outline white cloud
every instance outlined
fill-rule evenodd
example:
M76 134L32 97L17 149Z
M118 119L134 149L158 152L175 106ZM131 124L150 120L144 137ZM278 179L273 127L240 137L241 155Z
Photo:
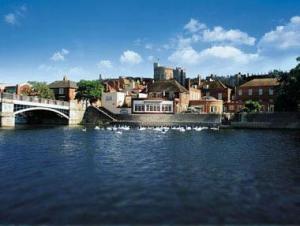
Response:
M9 24L14 25L18 24L17 23L17 19L15 15L16 14L10 13L4 16L4 21Z
M103 69L109 69L113 67L113 66L110 60L102 60L97 64L98 68Z
M215 46L201 50L201 51L197 52L193 47L189 46L181 49L176 50L168 59L172 62L180 64L189 65L194 65L205 61L209 63L210 60L214 60L233 62L244 64L245 64L257 58L259 56L256 54L248 54L243 52L239 49L231 46Z
M180 48L178 49L169 56L168 60L174 63L176 63L182 65L182 64L187 65L191 65L196 64L198 63L200 59L200 55L195 49L190 46L182 48Z
M148 42L145 46L145 48L150 50L153 49L153 45L149 43Z
M295 16L291 18L290 22L293 24L300 24L300 16Z
M149 55L147 59L149 60L147 61L153 62L155 58L153 58L155 57L151 55L150 56Z
M65 55L69 54L69 51L65 49L62 49L61 52L64 56Z
M247 63L252 60L257 58L258 56L257 54L253 54L245 53L241 50L235 47L229 46L214 46L210 48L208 48L206 49L201 51L200 54L202 58L212 57L215 58L224 59L237 62L238 63Z
M58 51L54 53L50 59L53 61L63 61L65 60L65 56L69 54L69 51L67 49L63 49L60 51Z
M188 32L194 33L198 31L206 28L206 25L202 23L201 24L198 20L191 18L189 22L184 26L184 29L190 31Z
M226 30L223 28L219 26L217 26L212 30L208 29L204 30L203 35L203 41L210 42L226 42L226 41L230 42L234 44L238 44L253 45L255 44L255 40L257 40L253 37L250 37L248 34L237 29L234 29Z
M124 51L122 55L120 57L120 62L123 64L129 64L133 65L134 64L138 64L142 62L142 58L139 54L135 52L130 50L125 50L127 51Z
M4 20L7 24L14 25L18 25L20 24L19 21L22 17L25 17L25 13L27 12L27 8L26 5L23 5L17 8L12 12L5 15L4 16Z
M299 53L300 47L300 18L299 16L295 16L290 19L290 22L283 26L277 26L276 29L266 33L261 39L259 42L258 46L260 51L265 52L272 52L272 54L275 50L278 51L298 51Z
M75 66L77 67L72 67L68 69L66 74L74 77L82 76L86 73L84 69L81 67Z

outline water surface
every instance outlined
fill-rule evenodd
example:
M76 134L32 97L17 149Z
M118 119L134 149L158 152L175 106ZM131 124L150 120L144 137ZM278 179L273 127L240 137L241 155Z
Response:
M112 224L157 223L291 223L300 224L299 174L299 153L300 141L299 131L250 130L190 131L183 133L173 130L165 134L155 131L142 131L132 130L117 134L113 131L89 130L83 132L81 128L57 127L56 128L7 130L0 130L0 223L54 224L87 224L108 223Z

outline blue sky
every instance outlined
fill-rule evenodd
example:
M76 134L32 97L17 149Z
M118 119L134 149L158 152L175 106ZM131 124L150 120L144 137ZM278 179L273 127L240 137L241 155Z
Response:
M122 76L136 76L153 77L152 62L159 57L160 64L168 66L180 66L185 68L189 77L193 77L198 74L205 76L212 73L220 75L234 74L238 72L251 73L263 73L275 69L287 70L296 65L295 57L300 55L300 1L294 0L190 0L122 0L111 0L107 1L95 0L26 0L0 0L0 82L16 83L30 80L49 81L60 79L65 73L73 80L98 78L100 72L104 78Z

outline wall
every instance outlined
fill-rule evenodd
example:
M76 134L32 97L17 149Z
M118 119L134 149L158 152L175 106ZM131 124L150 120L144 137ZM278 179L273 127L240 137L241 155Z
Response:
M76 100L72 100L74 101L70 101L69 121L69 125L76 125L81 123L85 112L86 107L84 102L79 102Z
M277 129L300 129L300 113L298 112L276 112L274 113L245 113L239 114L235 117L235 121L231 122L232 127L237 128L256 128Z
M106 109L115 114L119 114L120 112L120 107L123 106L125 99L125 93L119 92L110 92L108 93L103 93L102 96L101 101L102 99L102 106Z
M189 100L200 100L201 98L201 91L198 89L193 88L189 88Z
M221 122L221 114L175 114L171 115L165 114L135 114L131 115L120 115L116 117L122 122L126 123L130 123L139 125L152 126L156 126L169 125L167 126L176 125L219 125Z

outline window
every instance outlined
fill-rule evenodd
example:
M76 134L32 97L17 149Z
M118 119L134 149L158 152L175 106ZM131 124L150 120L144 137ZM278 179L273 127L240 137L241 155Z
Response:
M252 89L248 89L248 95L251 96L252 94Z
M162 111L165 112L171 112L172 110L172 106L168 104L163 104L162 107Z
M221 100L222 100L222 93L218 93L218 99Z
M59 88L59 95L65 94L64 93L64 88Z
M240 97L241 95L242 97L242 90L241 88L238 92Z
M215 106L210 106L210 112L213 113L217 111L217 107Z
M272 88L269 88L269 95L273 95L274 92Z
M144 105L140 104L136 104L134 107L134 111L137 112L144 112L144 109L145 111Z
M112 96L106 96L105 99L107 101L112 101Z
M261 87L259 90L259 95L263 95L263 89Z
M150 105L148 103L146 106L146 111L150 111Z

